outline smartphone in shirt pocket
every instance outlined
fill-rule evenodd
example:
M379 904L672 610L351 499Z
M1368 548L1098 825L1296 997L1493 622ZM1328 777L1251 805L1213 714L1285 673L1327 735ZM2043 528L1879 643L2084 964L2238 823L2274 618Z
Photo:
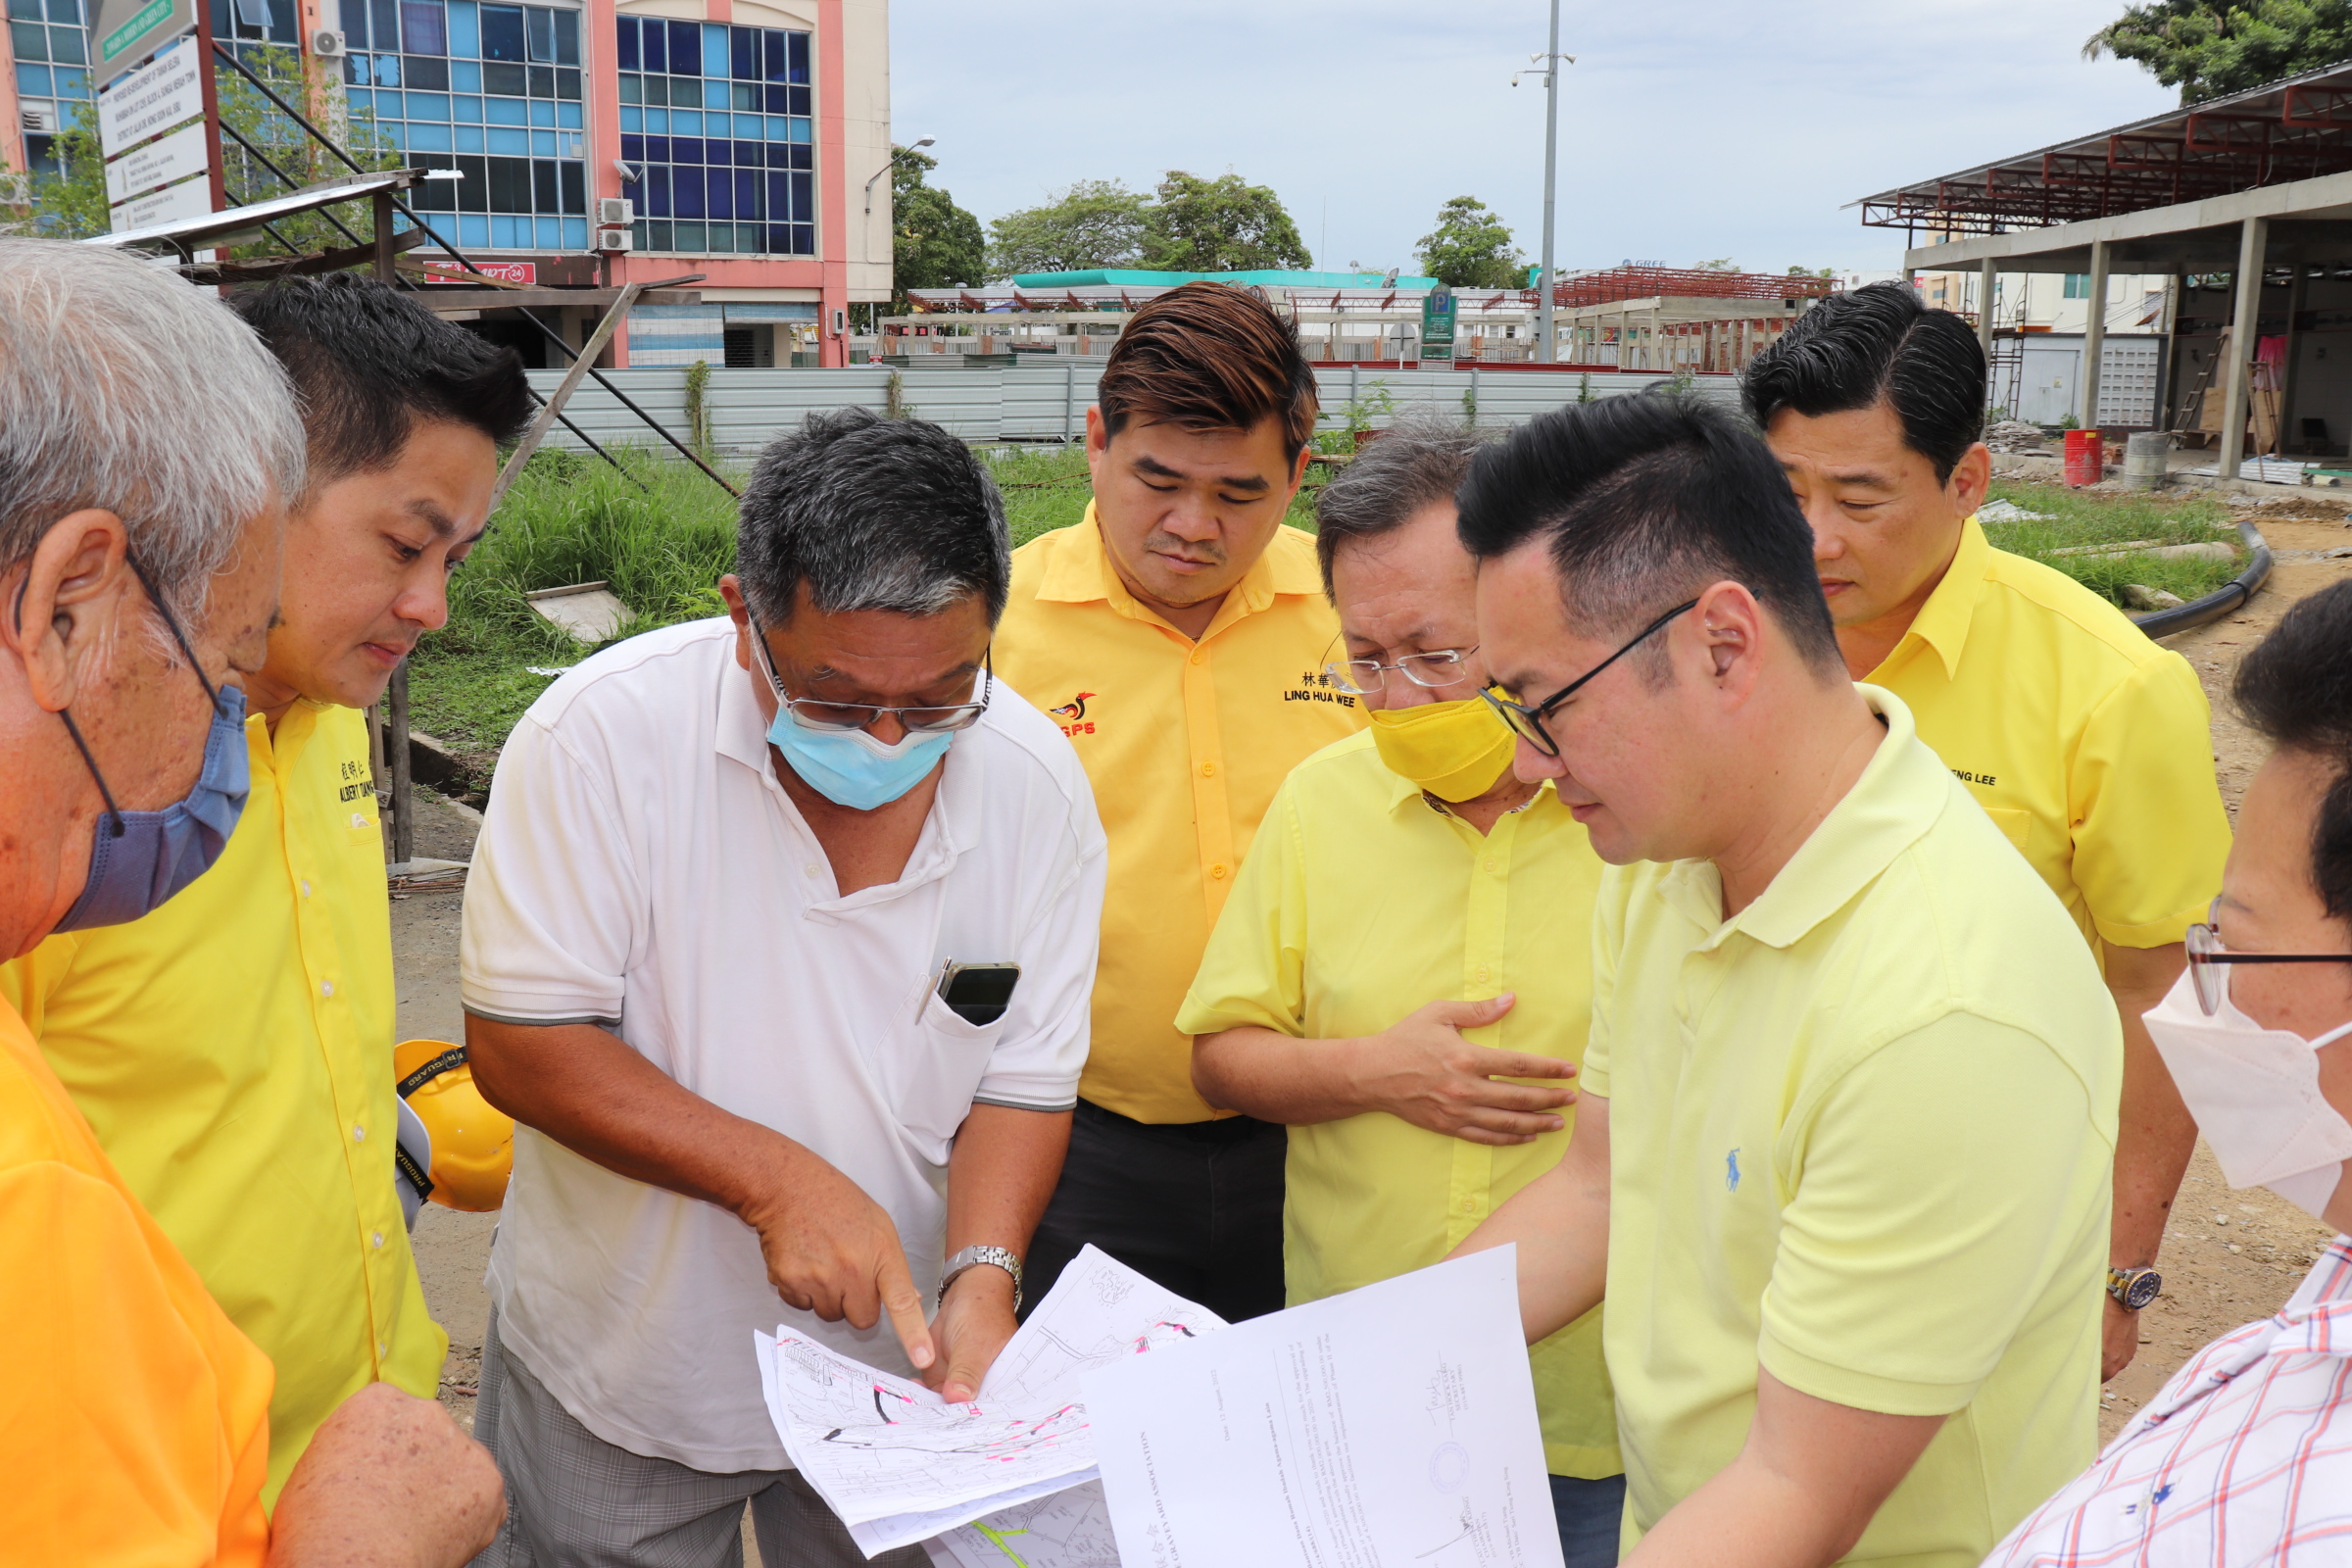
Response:
M1018 980L1019 966L1013 963L970 962L949 959L934 984L925 991L913 1033L892 1054L886 1069L893 1104L902 1126L921 1144L926 1159L944 1164L948 1149L966 1116L1004 1026L1005 1012Z

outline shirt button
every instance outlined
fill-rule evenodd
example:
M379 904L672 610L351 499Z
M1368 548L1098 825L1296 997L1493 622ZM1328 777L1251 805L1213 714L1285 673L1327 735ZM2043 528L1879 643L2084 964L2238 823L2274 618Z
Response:
M1200 772L1204 777L1213 776L1216 770L1213 762L1205 761L1200 764Z
M332 981L323 981L320 988L322 997L330 998L334 995Z
M376 1345L378 1357L388 1354L388 1348L387 1343L379 1340Z
M1197 649L1190 657L1189 662L1196 666L1204 662L1204 653Z
M808 864L804 866L804 874L808 877L813 878L818 875L818 867L814 864Z
M367 1135L364 1125L355 1124L353 1128L353 1136L356 1142L364 1142Z
M312 884L307 878L300 881L301 895L306 898L312 896Z
M1476 979L1483 983L1489 979L1490 971L1489 966L1481 965L1476 971Z
M371 1234L372 1247L380 1250L384 1244L384 1235L378 1231Z
M1222 863L1216 863L1209 868L1209 874L1212 880L1221 880L1225 878L1228 868Z
M1497 860L1492 857L1488 857L1483 862L1483 869L1491 873L1494 872L1497 868Z
M1476 1213L1476 1207L1475 1199L1465 1198L1462 1203L1464 1213Z

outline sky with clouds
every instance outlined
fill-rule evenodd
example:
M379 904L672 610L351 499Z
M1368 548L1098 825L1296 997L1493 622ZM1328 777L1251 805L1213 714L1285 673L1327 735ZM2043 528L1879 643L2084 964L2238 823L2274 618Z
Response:
M1193 0L1148 6L1125 0L891 0L894 136L936 137L934 180L983 220L1041 201L1079 178L1114 178L1148 189L1166 169L1239 173L1279 193L1321 267L1406 265L1444 199L1471 193L1500 212L1532 261L1541 247L1544 104L1541 78L1509 83L1545 47L1546 0ZM1563 0L1559 157L1557 249L1562 270L1650 259L1681 267L1727 256L1747 270L1779 271L1790 265L1872 271L1900 266L1902 232L1863 227L1844 204L1901 181L1944 173L2166 110L2178 100L2136 65L2081 59L2082 41L2123 10L2122 0Z

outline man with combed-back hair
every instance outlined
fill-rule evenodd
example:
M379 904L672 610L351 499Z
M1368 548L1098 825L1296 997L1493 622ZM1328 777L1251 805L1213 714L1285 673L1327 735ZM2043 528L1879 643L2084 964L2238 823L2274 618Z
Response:
M1211 937L1177 1022L1194 1039L1193 1079L1205 1098L1288 1128L1285 1286L1294 1305L1436 1263L1494 1207L1557 1161L1573 1134L1572 1077L1583 1054L1591 1003L1591 907L1602 865L1549 782L1514 776L1512 732L1479 694L1488 681L1475 621L1476 564L1459 541L1453 496L1483 442L1442 416L1400 419L1318 496L1316 548L1343 638L1325 671L1365 706L1372 725L1301 761L1282 784ZM1530 1348L1554 1510L1566 1568L1605 1568L1616 1561L1624 1484L1597 1307Z
M219 300L135 257L81 245L0 237L0 956L22 956L52 930L102 938L108 925L201 898L249 805L236 680L259 676L277 591L285 508L304 488L303 433L286 378ZM17 1012L0 1000L0 1554L22 1563L212 1565L221 1568L374 1563L455 1568L490 1538L501 1504L494 1466L436 1403L373 1382L341 1401L266 1518L271 1363L222 1311L60 1083ZM173 1060L179 1035L202 1022L184 1013L150 1020L151 1037L119 1040L125 1076L156 1075L146 1118L169 1126L185 1105L208 1105L209 1061ZM137 977L169 991L169 974Z
M1277 787L1297 761L1363 726L1358 701L1322 674L1338 636L1308 535L1281 522L1303 478L1317 415L1315 383L1293 327L1253 291L1200 281L1170 290L1134 313L1108 358L1085 428L1093 497L1080 523L1040 537L1019 550L998 655L1004 677L1057 720L1093 779L1110 847L1110 876L1093 1005L1094 1038L1063 1176L1040 1228L1032 1266L1041 1290L1088 1244L1233 1321L1282 1306L1285 1129L1211 1103L1193 1085L1190 1041L1173 1022L1210 932Z
M1572 1138L1560 1162L1500 1207L1462 1250L1517 1243L1522 1313L1532 1343L1607 1299L1603 1341L1628 1478L1625 1542L1642 1562L1789 1568L1847 1560L1965 1568L2094 1448L2099 1309L2121 1049L2111 1004L2064 910L1917 734L1900 698L1848 677L1815 578L1807 530L1768 449L1732 416L1696 402L1643 395L1544 415L1481 456L1459 497L1462 538L1480 563L1476 618L1494 707L1516 730L1519 777L1548 779L1607 863L1594 910L1592 1016Z
M395 994L383 852L364 715L421 634L447 621L446 579L485 531L499 443L514 438L531 406L516 357L432 315L409 294L347 272L232 295L231 305L284 366L303 409L308 476L289 513L284 579L266 662L243 681L250 710L242 738L253 796L217 868L165 909L103 930L63 932L0 971L0 993L19 1008L122 1173L235 1322L272 1358L270 1504L321 1422L354 1391L380 1380L421 1396L435 1396L448 1341L422 1299L396 1175Z
M2063 904L2099 964L2122 1020L2127 1054L2114 1176L2109 1273L2101 1279L2105 1377L2127 1366L2139 1346L2138 1308L2161 1288L2153 1267L2196 1131L2141 1020L2182 971L2184 934L2217 889L2230 835L2213 767L2207 699L2184 658L2150 641L2112 604L2053 568L1991 547L1974 514L1989 484L1989 453L1978 438L1985 406L1985 359L1972 329L1955 315L1927 309L1908 285L1888 281L1824 300L1750 367L1743 385L1747 407L1780 461L1812 530L1817 572L1849 673L1900 695L1932 747Z
M1085 1046L1102 893L1103 843L1083 770L1052 724L991 673L988 647L1007 591L1008 548L1001 499L978 459L938 426L850 411L814 416L763 451L742 500L737 571L719 579L728 614L635 637L586 660L532 705L504 749L466 894L462 981L476 1085L522 1125L489 1276L494 1302L475 1429L496 1450L514 1506L488 1564L735 1564L747 1502L768 1568L863 1563L853 1538L789 1465L763 1402L752 1333L785 1324L860 1361L920 1375L952 1400L971 1398L1016 1323L1022 1254L1059 1168ZM896 1568L924 1561L913 1546L874 1558Z

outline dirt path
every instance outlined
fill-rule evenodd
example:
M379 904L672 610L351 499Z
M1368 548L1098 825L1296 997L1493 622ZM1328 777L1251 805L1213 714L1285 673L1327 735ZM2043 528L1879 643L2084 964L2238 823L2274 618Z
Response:
M2222 1332L2278 1309L2330 1235L2327 1227L2266 1191L2230 1191L2208 1151L2200 1144L2170 1224L2160 1262L2167 1290L2143 1315L2143 1347L2135 1362L2108 1386L2101 1437L2111 1436L2191 1353ZM2263 514L2257 519L2278 560L2271 578L2241 613L2170 640L2195 666L2215 707L2214 741L2223 793L2231 812L2264 753L2229 710L2226 688L2238 660L2298 597L2352 576L2352 558L2329 559L2328 552L2352 546L2352 530L2336 519L2293 520ZM481 1283L496 1215L464 1215L428 1203L414 1239L428 1302L451 1334L452 1351L443 1379L443 1399L468 1427L488 1303ZM463 1038L457 976L460 895L416 894L392 906L401 1037ZM423 804L417 854L454 859L469 859L475 824L461 809L419 791Z

